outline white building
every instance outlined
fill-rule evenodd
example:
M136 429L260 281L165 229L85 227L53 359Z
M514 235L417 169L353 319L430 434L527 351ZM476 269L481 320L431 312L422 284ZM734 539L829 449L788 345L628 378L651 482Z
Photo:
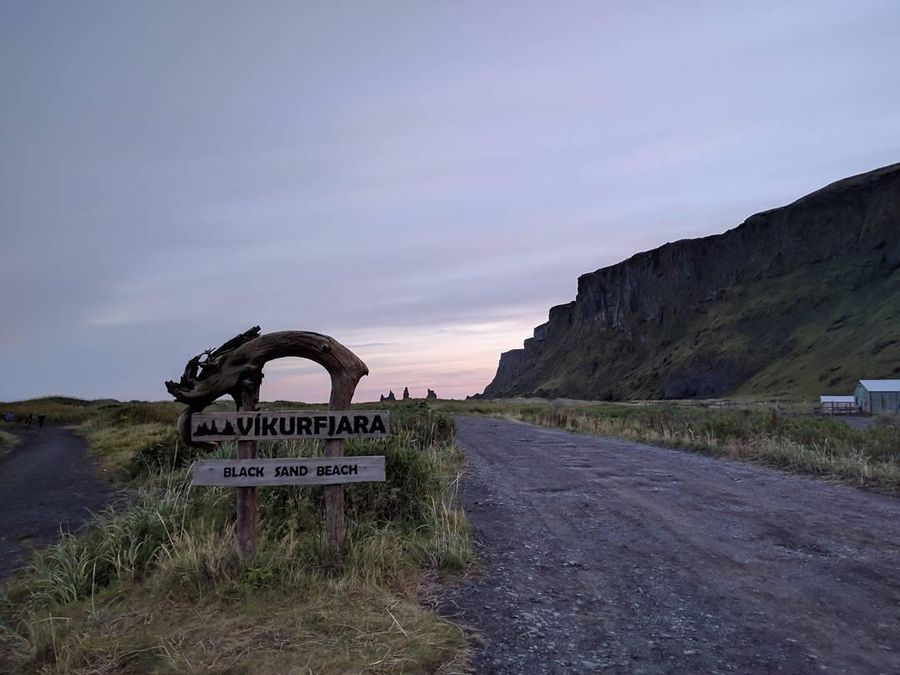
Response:
M900 414L900 380L860 380L855 391L855 401L861 410L870 414Z

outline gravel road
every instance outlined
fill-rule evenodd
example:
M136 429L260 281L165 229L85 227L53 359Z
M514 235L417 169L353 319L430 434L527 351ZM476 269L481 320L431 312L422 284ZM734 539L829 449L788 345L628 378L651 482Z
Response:
M0 458L0 579L5 578L26 561L31 548L51 543L58 535L61 528L75 529L90 517L90 512L98 510L116 497L114 488L96 475L96 464L87 452L84 440L69 430L57 426L14 431L24 440L8 454Z
M495 419L458 417L458 439L468 458L469 470L462 497L473 524L484 573L461 586L447 590L439 601L443 613L478 630L484 643L475 656L478 673L594 672L663 673L900 673L900 499L740 463L612 439L584 436Z

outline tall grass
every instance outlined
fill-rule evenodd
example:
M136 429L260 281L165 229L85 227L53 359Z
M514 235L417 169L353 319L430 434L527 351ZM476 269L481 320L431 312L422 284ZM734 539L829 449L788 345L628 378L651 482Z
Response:
M191 488L186 467L161 462L143 473L136 496L127 506L100 511L86 530L78 534L63 533L57 542L37 555L28 570L8 584L0 597L0 652L5 644L8 656L0 656L0 668L80 668L87 652L96 655L99 645L82 640L93 617L111 616L110 597L153 599L148 602L171 606L172 598L200 603L245 602L260 595L316 598L326 586L338 593L371 594L375 588L399 598L413 598L423 569L444 572L464 570L473 560L467 521L455 502L462 459L454 444L451 419L425 410L402 410L393 417L394 436L347 442L347 455L383 454L386 458L386 482L348 485L345 493L348 522L348 547L343 565L335 567L323 541L322 487L272 487L259 490L260 533L257 557L247 563L238 559L234 544L234 493L226 488ZM162 458L175 454L176 439L154 435L158 421L131 418L137 423L108 427L96 422L87 434L103 456L132 453L132 460L148 451L134 439L148 439L171 450L155 453ZM262 454L283 457L321 455L322 442L283 441L261 447ZM153 650L140 653L174 666L168 655L185 652L153 639ZM233 457L234 446L224 443L209 457ZM105 653L104 663L122 665L121 652ZM434 630L437 616L428 621L417 615L423 629ZM445 638L457 640L452 630Z
M10 412L14 414L16 420L22 420L27 414L38 415L44 415L47 424L74 424L81 423L91 418L96 413L96 408L92 402L65 397L47 397L23 401L0 403L0 415Z
M837 420L797 414L783 415L778 409L755 406L739 408L710 408L700 405L665 404L648 406L613 404L569 405L554 403L480 402L472 406L487 414L583 433L624 438L636 441L692 450L704 453L756 461L784 469L845 480L858 485L900 489L900 429L891 417L880 420L867 430L857 429Z
M19 442L19 438L13 434L0 429L0 456L1 456L13 448Z

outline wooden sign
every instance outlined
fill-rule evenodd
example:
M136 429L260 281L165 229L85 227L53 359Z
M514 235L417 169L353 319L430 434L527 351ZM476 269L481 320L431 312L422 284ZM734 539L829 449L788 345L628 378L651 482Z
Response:
M344 439L352 437L378 437L389 435L389 419L386 413L357 412L301 413L256 413L264 365L271 360L288 357L307 358L323 366L331 378L329 411L349 409L357 385L369 369L355 354L332 338L314 332L289 331L261 334L257 325L213 349L208 349L189 359L179 380L165 382L169 394L186 406L177 421L178 434L187 445L209 450L216 446L208 441L237 440L237 461L229 461L228 477L243 481L252 478L266 481L279 470L257 460L258 441L285 438L325 438L324 454L331 467L318 476L319 468L308 461L283 460L280 478L299 479L311 475L323 478L326 537L332 557L339 562L346 544L343 483L361 480L384 480L383 458L365 458L369 460L382 459L380 478L346 480L357 476L350 471L371 471L360 458L344 459L343 454ZM251 560L256 553L258 521L257 485L270 483L236 482L236 545L242 560ZM230 415L207 414L202 411L226 394L235 400L237 413ZM225 479L226 466L205 470L199 462L196 480ZM213 485L223 483L194 483Z
M381 456L357 456L353 457L284 459L216 460L195 461L191 471L191 485L241 487L291 485L329 485L362 482L385 482L385 458Z
M192 441L255 440L268 440L314 438L334 439L386 437L390 434L389 413L378 411L331 411L325 412L311 411L293 412L274 412L197 413L191 416L190 433Z

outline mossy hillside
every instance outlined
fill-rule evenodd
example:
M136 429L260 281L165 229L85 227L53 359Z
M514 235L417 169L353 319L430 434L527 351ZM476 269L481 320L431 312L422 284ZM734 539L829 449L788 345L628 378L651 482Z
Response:
M576 301L551 308L548 320L522 348L502 355L496 376L484 392L489 397L533 396L587 399L698 398L755 393L815 396L821 393L849 393L858 378L895 378L900 372L900 346L896 327L900 318L900 241L896 238L900 212L900 163L836 182L789 205L752 216L739 226L720 235L671 243L579 277Z
M748 374L749 378L733 391L737 394L797 395L816 396L822 393L851 393L858 378L891 376L900 364L900 341L890 338L890 324L900 320L900 269L874 287L854 279L852 266L842 261L829 261L782 276L731 289L721 301L709 304L689 326L683 338L674 342L670 353L672 366L677 372L699 367L704 362L730 364L734 374Z
M855 265L842 261L828 261L777 277L726 288L716 301L698 305L688 319L659 326L638 322L639 329L628 333L577 331L567 339L535 348L534 363L519 376L524 388L537 396L595 399L653 399L666 397L666 379L682 374L701 380L709 367L729 373L725 388L737 395L752 394L817 396L822 393L851 393L858 378L896 377L900 371L900 339L895 329L900 323L900 269L880 279L877 284L865 283ZM714 393L702 390L685 393L702 396Z
M900 374L900 308L900 270L896 270L879 285L854 288L848 282L842 289L836 278L829 283L835 290L809 311L808 320L798 326L792 336L793 347L790 352L768 364L740 389L740 393L760 393L766 391L795 391L814 395L819 393L852 394L858 379L897 378Z

